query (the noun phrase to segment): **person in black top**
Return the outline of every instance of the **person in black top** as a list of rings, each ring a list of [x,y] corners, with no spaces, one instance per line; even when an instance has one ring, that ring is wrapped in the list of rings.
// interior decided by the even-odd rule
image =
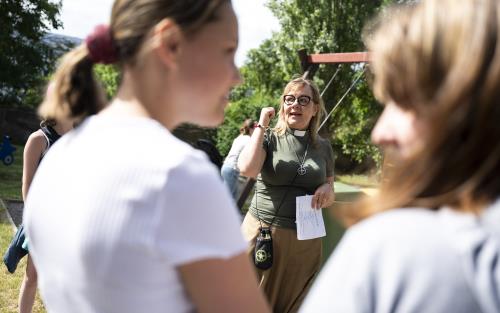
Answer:
[[[73,124],[69,122],[59,122],[57,123],[53,120],[43,120],[40,124],[40,129],[32,133],[29,137],[24,148],[23,159],[22,194],[23,200],[25,200],[31,183],[38,166],[52,144],[64,134],[73,128]],[[28,253],[27,265],[23,281],[21,285],[19,297],[19,313],[31,312],[33,306],[36,293],[37,283],[37,273],[32,261]],[[23,245],[27,250],[27,239]]]

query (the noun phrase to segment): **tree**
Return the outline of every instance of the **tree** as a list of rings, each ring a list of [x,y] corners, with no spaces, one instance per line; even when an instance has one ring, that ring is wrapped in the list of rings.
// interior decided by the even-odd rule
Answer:
[[[61,27],[61,23],[58,16],[62,5],[62,1],[38,0],[0,0],[0,69],[0,105],[20,105],[26,97],[31,97],[30,90],[40,84],[53,68],[53,53],[50,46],[42,39],[49,29]]]

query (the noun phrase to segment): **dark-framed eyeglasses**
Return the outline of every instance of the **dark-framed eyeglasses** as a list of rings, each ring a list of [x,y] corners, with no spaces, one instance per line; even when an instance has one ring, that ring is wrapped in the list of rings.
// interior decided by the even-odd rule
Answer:
[[[296,98],[295,96],[291,95],[285,95],[283,98],[285,104],[288,105],[293,105],[296,100],[298,104],[302,106],[305,106],[309,104],[312,98],[306,95],[302,95]]]

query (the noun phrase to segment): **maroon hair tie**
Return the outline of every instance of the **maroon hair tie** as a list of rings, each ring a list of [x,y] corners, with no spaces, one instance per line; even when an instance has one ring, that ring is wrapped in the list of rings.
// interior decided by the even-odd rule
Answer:
[[[86,38],[85,42],[87,46],[89,52],[89,56],[91,60],[95,63],[107,64],[111,64],[115,63],[118,59],[118,54],[112,38],[110,29],[108,25],[98,25],[90,35]]]

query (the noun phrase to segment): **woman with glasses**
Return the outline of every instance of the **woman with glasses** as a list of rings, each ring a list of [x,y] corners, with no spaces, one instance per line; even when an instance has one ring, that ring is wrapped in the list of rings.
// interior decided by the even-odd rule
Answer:
[[[262,108],[259,122],[253,133],[250,142],[241,152],[238,162],[238,166],[243,176],[257,177],[255,194],[248,212],[243,222],[242,230],[246,239],[250,242],[249,253],[253,258],[256,265],[261,288],[267,296],[275,312],[296,312],[321,264],[321,238],[306,240],[298,240],[296,225],[296,197],[313,195],[310,206],[319,210],[332,204],[334,200],[333,184],[334,158],[330,142],[319,137],[317,133],[320,121],[324,111],[324,105],[317,87],[312,81],[298,77],[287,84],[282,95],[277,124],[273,129],[269,128],[270,122],[276,113],[273,107]],[[258,241],[270,235],[272,239],[272,248],[266,252],[254,249]],[[272,265],[270,261],[269,251],[272,255]],[[268,232],[262,236],[261,230]]]

